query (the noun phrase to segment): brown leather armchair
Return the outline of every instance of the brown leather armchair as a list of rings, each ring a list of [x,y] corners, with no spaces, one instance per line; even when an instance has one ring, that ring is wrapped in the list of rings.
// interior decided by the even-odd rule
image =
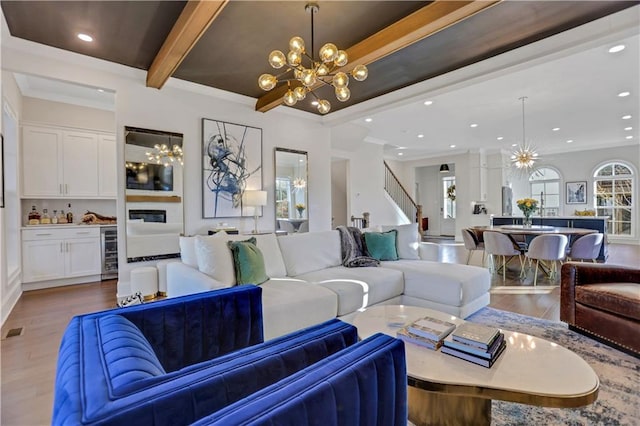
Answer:
[[[636,356],[640,356],[640,269],[613,265],[569,262],[562,265],[561,276],[561,302],[560,319],[568,324],[570,329],[586,334],[617,347]]]

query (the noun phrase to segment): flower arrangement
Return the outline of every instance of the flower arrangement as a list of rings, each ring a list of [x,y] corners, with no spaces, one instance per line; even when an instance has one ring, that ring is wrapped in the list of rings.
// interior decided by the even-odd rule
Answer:
[[[537,210],[538,201],[536,199],[528,198],[517,200],[517,204],[518,208],[522,211],[526,219],[528,220],[533,212]]]
[[[451,201],[455,201],[456,199],[456,186],[455,184],[450,186],[447,189],[447,196]]]
[[[296,210],[298,211],[299,217],[302,217],[302,215],[304,211],[306,208],[305,204],[301,203],[299,203],[295,205]]]

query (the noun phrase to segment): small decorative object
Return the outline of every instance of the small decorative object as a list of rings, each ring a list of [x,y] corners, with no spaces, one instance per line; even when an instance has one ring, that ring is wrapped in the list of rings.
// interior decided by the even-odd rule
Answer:
[[[595,210],[589,210],[585,209],[581,211],[579,210],[575,210],[574,213],[575,216],[596,216],[596,214]]]
[[[298,212],[299,218],[302,218],[303,213],[306,207],[304,204],[300,203],[299,203],[295,205],[295,207]]]
[[[566,182],[566,200],[567,204],[586,204],[587,181],[578,181],[576,182]]]
[[[523,213],[525,217],[523,224],[524,227],[531,227],[532,223],[531,216],[532,213],[537,210],[538,201],[534,199],[530,198],[526,198],[517,200],[517,204],[519,208]]]
[[[456,199],[456,185],[454,184],[450,186],[449,186],[447,190],[447,196],[451,201],[455,201]]]

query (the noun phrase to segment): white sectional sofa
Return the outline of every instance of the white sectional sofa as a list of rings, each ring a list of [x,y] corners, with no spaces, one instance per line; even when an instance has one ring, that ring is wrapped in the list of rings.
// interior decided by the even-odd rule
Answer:
[[[362,308],[378,304],[404,304],[431,308],[465,318],[489,303],[490,274],[486,269],[467,265],[449,264],[423,260],[426,250],[418,241],[417,227],[413,225],[401,225],[393,228],[398,229],[397,250],[400,259],[395,261],[383,261],[379,267],[363,267],[349,268],[342,266],[340,236],[337,230],[296,234],[278,237],[274,234],[256,235],[256,245],[263,255],[268,280],[260,285],[263,290],[263,307],[265,340],[336,317],[349,321]],[[246,240],[252,236],[218,234],[211,236],[181,237],[181,261],[166,264],[167,296],[172,297],[235,285],[234,266],[231,252],[226,245],[227,241]]]

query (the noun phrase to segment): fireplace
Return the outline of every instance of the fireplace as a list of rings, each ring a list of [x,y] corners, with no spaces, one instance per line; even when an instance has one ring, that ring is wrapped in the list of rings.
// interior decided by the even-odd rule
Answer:
[[[146,222],[151,222],[166,223],[166,210],[148,210],[150,209],[142,210],[135,210],[131,209],[129,212],[129,219],[132,220],[142,219]]]

